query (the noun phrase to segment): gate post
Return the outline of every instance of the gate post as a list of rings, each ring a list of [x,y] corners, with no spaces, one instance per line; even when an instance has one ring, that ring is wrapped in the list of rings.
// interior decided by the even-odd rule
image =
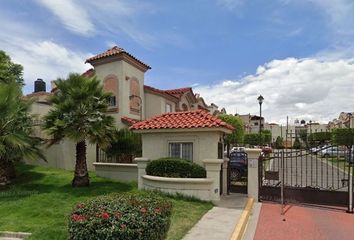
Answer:
[[[261,149],[245,149],[246,152],[248,156],[248,174],[247,183],[248,197],[252,197],[255,199],[260,199],[258,198],[259,192],[259,157],[261,153]]]
[[[224,196],[229,194],[228,191],[228,166],[229,158],[225,158],[223,159],[222,170],[222,195]]]

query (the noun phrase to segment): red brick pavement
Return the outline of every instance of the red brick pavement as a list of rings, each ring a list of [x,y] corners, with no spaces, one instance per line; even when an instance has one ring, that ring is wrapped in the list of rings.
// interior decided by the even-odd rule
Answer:
[[[277,204],[263,203],[259,217],[254,240],[354,240],[354,215],[345,213],[346,212],[337,210],[311,207],[295,206],[286,206],[284,217],[280,215],[281,210],[280,205]]]

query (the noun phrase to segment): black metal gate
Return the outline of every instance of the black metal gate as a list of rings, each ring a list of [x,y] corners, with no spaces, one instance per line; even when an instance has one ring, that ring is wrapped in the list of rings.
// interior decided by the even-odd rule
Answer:
[[[283,194],[283,201],[286,203],[302,203],[344,207],[348,206],[349,198],[349,175],[354,173],[350,164],[350,151],[344,146],[323,145],[315,148],[301,149],[290,149],[274,150],[272,154],[268,157],[260,157],[259,166],[259,201],[273,201],[280,202]]]

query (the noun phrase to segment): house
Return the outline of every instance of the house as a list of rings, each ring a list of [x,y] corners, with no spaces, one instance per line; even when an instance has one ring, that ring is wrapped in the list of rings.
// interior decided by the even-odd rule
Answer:
[[[332,129],[338,128],[353,127],[354,125],[354,112],[341,112],[338,117],[337,119],[334,119],[328,123],[329,128]]]
[[[82,74],[87,77],[97,77],[102,83],[105,91],[110,92],[112,95],[109,100],[109,114],[114,118],[117,128],[125,128],[130,126],[139,121],[152,118],[155,116],[171,112],[196,111],[201,109],[215,115],[221,112],[215,104],[208,105],[200,95],[194,93],[192,88],[188,87],[175,89],[164,90],[145,85],[145,73],[152,68],[122,48],[115,46],[106,51],[96,55],[87,59],[85,63],[92,64],[92,68]],[[68,157],[70,155],[75,156],[74,151],[74,143],[68,143],[68,140],[44,150],[50,162],[41,164],[67,169],[74,169],[75,160]],[[32,113],[37,115],[37,122],[39,123],[44,115],[52,108],[46,98],[57,90],[54,84],[50,92],[46,92],[45,85],[42,80],[37,80],[35,84],[35,92],[26,96],[27,98],[34,97],[37,99],[32,108]],[[88,145],[88,167],[92,170],[92,164],[96,159],[96,147]],[[45,138],[47,137],[38,127],[35,131],[37,135]],[[37,87],[36,83],[42,87]]]
[[[259,131],[260,127],[259,125],[260,123],[263,130],[264,128],[264,117],[256,116],[258,115],[244,114],[242,115],[236,114],[236,116],[240,117],[242,120],[244,124],[245,129],[245,133],[259,133]]]

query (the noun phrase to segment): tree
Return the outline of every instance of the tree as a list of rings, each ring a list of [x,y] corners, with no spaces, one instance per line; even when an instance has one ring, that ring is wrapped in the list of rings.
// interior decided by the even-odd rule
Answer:
[[[337,128],[339,129],[334,129],[332,133],[332,139],[334,144],[339,145],[347,146],[349,149],[353,144],[354,146],[354,129],[350,128]]]
[[[276,138],[275,144],[275,148],[278,149],[283,149],[284,147],[284,145],[283,138],[279,136]]]
[[[298,137],[296,135],[295,140],[293,144],[293,148],[296,149],[301,149],[302,146],[300,141]]]
[[[226,139],[226,143],[229,144],[241,144],[243,143],[244,133],[244,125],[242,120],[240,117],[231,115],[223,114],[222,114],[218,116],[218,117],[225,122],[231,125],[235,128],[232,133],[232,134],[227,135]]]
[[[270,144],[272,140],[272,135],[270,130],[264,129],[266,130],[262,130],[261,132],[262,142],[264,144]]]
[[[245,134],[244,137],[244,143],[247,144],[255,146],[253,145],[259,145],[261,141],[261,136],[263,136],[258,134],[258,133],[252,133],[248,134]]]
[[[308,141],[311,146],[322,145],[330,141],[332,137],[332,136],[331,132],[327,131],[316,132],[309,134]]]
[[[89,186],[89,178],[86,160],[86,141],[93,144],[96,143],[102,148],[107,148],[110,144],[108,135],[114,130],[114,118],[105,114],[108,108],[108,104],[107,100],[110,95],[109,93],[105,93],[101,84],[96,78],[87,78],[79,74],[71,73],[66,80],[58,78],[55,82],[58,90],[50,99],[53,107],[45,117],[44,129],[52,136],[49,145],[56,143],[67,137],[76,142],[76,160],[74,177],[72,181],[72,186],[76,187],[83,186]]]
[[[135,157],[140,156],[141,156],[142,150],[142,143],[141,134],[135,133],[131,131],[126,128],[123,128],[119,130],[115,130],[112,136],[111,146],[106,150],[105,151],[108,155],[110,157],[115,157],[117,160],[117,162],[131,162]]]
[[[1,114],[0,123],[0,184],[7,184],[11,179],[15,177],[14,172],[14,161],[21,159],[23,157],[30,159],[35,159],[40,158],[45,159],[38,146],[40,139],[32,136],[32,119],[28,112],[33,101],[26,101],[22,99],[21,89],[18,83],[13,80],[6,83],[0,83],[0,110]]]
[[[16,64],[11,61],[11,59],[4,51],[0,50],[0,83],[8,83],[15,82],[21,85],[25,84],[24,83],[23,78],[23,68],[20,64]]]

